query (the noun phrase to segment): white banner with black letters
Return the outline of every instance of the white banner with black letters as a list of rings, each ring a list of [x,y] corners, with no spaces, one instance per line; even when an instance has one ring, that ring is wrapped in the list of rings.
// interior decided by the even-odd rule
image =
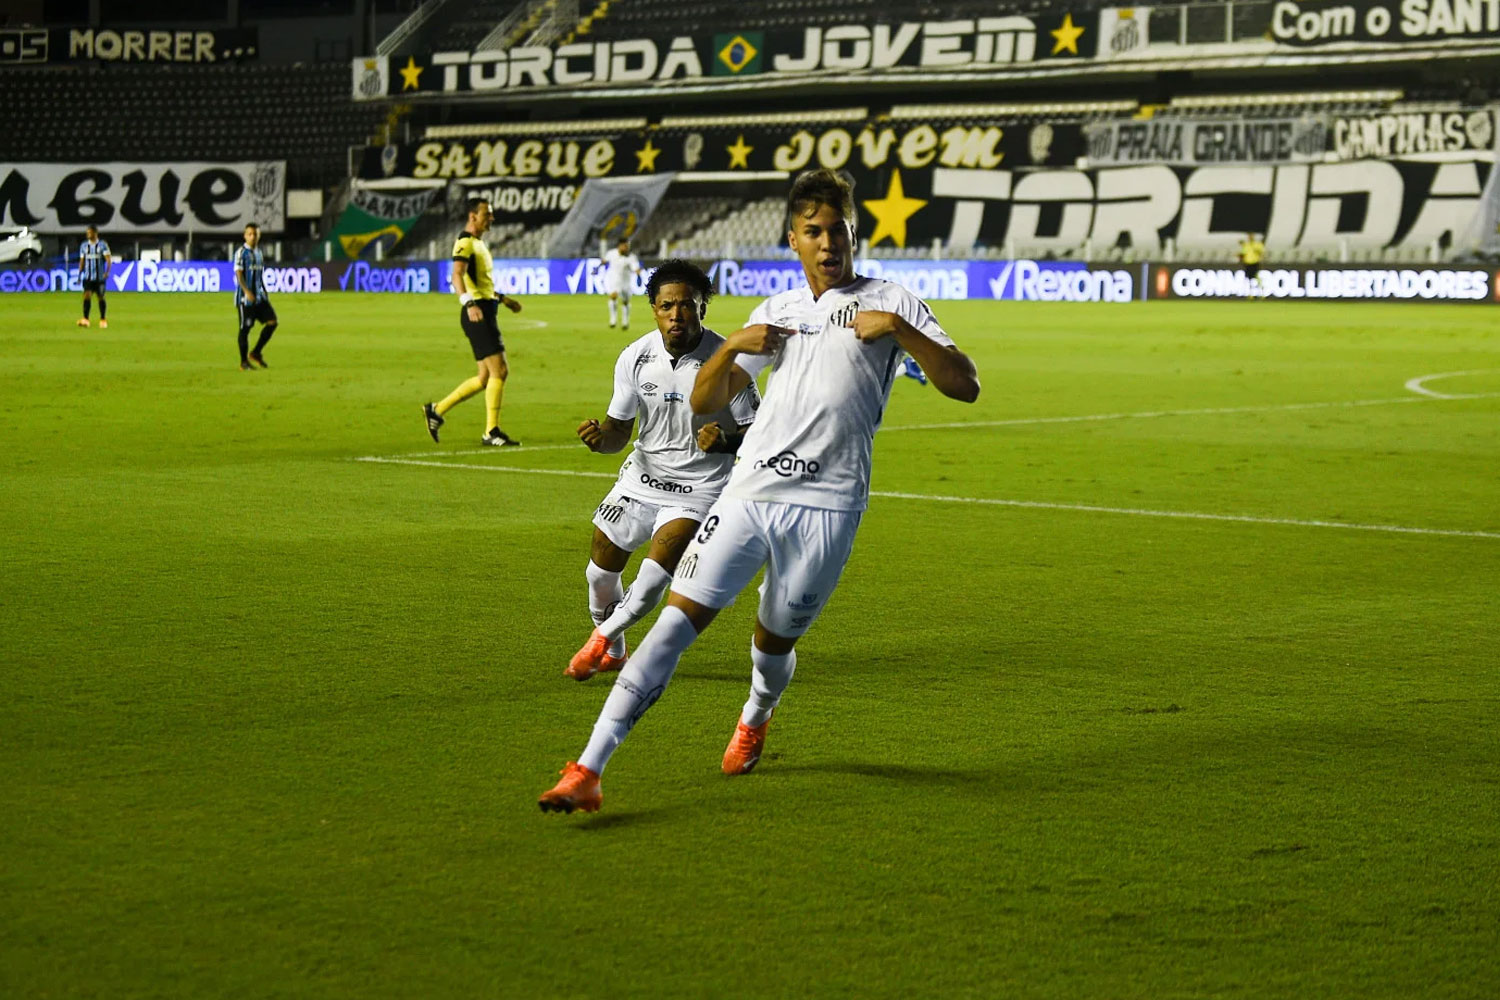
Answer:
[[[0,225],[27,226],[40,233],[78,233],[91,223],[107,234],[151,233],[238,234],[250,221],[273,233],[285,227],[286,161],[220,163],[196,162],[144,163],[140,162],[64,163],[0,163]]]

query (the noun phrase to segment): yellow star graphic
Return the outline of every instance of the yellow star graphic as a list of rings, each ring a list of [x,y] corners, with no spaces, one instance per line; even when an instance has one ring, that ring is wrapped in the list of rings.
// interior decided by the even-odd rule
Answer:
[[[1054,47],[1051,54],[1055,55],[1065,51],[1078,55],[1078,39],[1084,32],[1086,28],[1073,25],[1070,12],[1065,17],[1064,21],[1060,28],[1049,32],[1056,40]]]
[[[754,147],[746,144],[741,133],[737,138],[736,143],[726,147],[729,157],[729,169],[738,167],[748,169],[748,157]]]
[[[888,236],[897,247],[906,247],[908,219],[928,203],[924,200],[905,197],[899,169],[895,169],[892,174],[890,185],[885,198],[866,200],[862,205],[876,218],[876,225],[867,245],[872,247]]]
[[[655,171],[655,161],[661,150],[653,145],[651,140],[648,136],[645,146],[634,152],[638,160],[638,172]]]
[[[403,80],[402,90],[419,89],[419,79],[423,68],[416,65],[413,57],[409,56],[407,66],[398,68]]]

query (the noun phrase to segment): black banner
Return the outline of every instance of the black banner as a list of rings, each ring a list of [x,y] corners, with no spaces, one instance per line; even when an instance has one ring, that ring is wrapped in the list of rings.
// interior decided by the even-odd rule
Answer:
[[[8,62],[32,63],[82,61],[145,63],[214,63],[258,59],[258,33],[256,28],[175,30],[155,28],[59,28],[50,30],[28,30],[0,32],[0,64]]]
[[[650,84],[676,80],[861,73],[910,68],[947,72],[1094,58],[1097,50],[1097,16],[1080,11],[1023,16],[1018,15],[893,24],[850,24],[770,32],[752,31],[706,36],[571,43],[556,47],[518,46],[507,51],[445,52],[406,56],[404,64],[381,57],[354,60],[354,98],[359,99],[624,84]]]
[[[1500,8],[1494,0],[1301,0],[1280,0],[1272,6],[1269,28],[1270,38],[1281,44],[1300,47],[1342,43],[1430,44],[1451,39],[1500,38]]]

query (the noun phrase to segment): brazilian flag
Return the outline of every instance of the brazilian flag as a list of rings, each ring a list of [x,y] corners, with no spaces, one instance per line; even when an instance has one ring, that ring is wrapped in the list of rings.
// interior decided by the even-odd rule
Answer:
[[[711,76],[733,76],[755,74],[762,72],[762,54],[765,45],[763,32],[716,34],[713,39],[714,57]]]

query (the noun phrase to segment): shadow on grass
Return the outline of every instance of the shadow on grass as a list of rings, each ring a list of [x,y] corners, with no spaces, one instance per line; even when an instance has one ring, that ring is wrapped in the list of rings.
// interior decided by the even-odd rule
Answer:
[[[1000,770],[969,769],[868,762],[832,761],[827,763],[796,765],[776,765],[757,771],[761,777],[792,776],[803,773],[835,774],[889,780],[911,785],[934,787],[949,786],[971,787],[998,783],[1004,777]]]
[[[629,827],[654,825],[678,820],[685,811],[680,805],[664,805],[655,807],[619,812],[606,812],[576,821],[573,826],[581,832],[591,832],[613,830]]]

